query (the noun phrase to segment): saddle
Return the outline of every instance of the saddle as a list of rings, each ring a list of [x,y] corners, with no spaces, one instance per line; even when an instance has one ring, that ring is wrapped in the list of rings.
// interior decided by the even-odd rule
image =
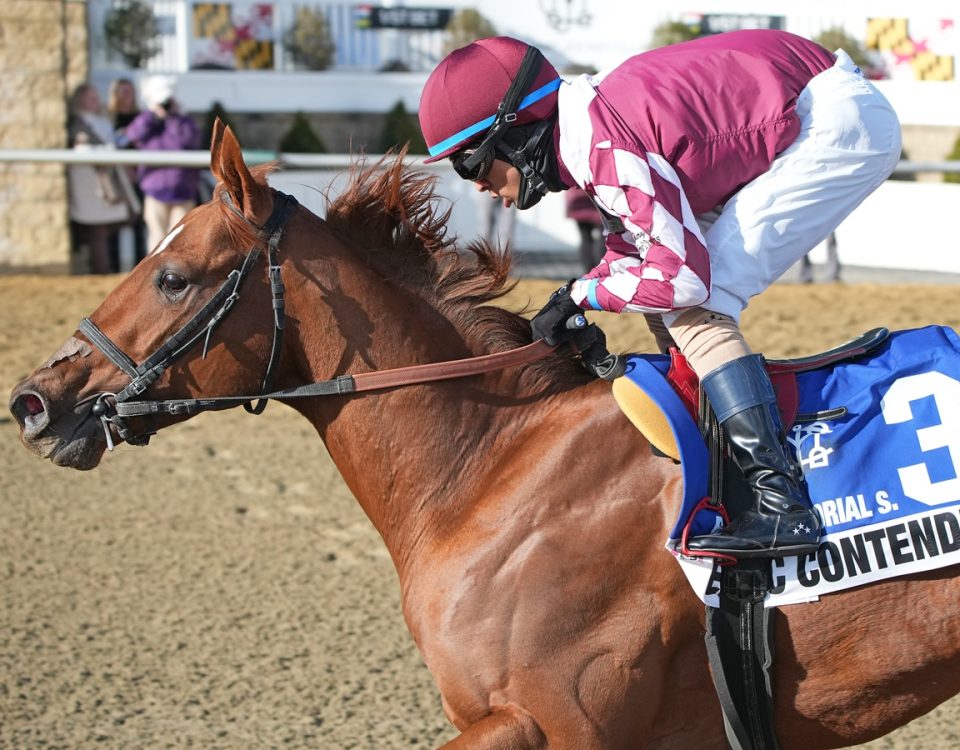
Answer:
[[[875,328],[855,339],[822,353],[795,359],[767,359],[766,365],[777,396],[783,426],[787,430],[797,422],[811,421],[823,415],[798,414],[799,394],[796,374],[817,369],[867,354],[882,344],[890,335],[888,328]],[[666,377],[683,401],[694,420],[702,423],[704,406],[699,380],[681,353],[676,348],[669,351],[670,366]]]
[[[821,412],[806,414],[799,414],[799,390],[796,375],[867,354],[881,345],[890,336],[888,328],[876,328],[855,339],[822,353],[795,359],[767,359],[766,364],[777,396],[783,427],[788,429],[796,423],[831,417],[842,416],[842,408],[828,413]],[[636,387],[629,377],[613,380],[613,393],[623,412],[650,442],[655,453],[681,461],[680,449],[670,421],[664,413],[663,405],[650,397],[648,393]],[[667,368],[661,363],[654,363],[695,423],[701,424],[701,434],[705,436],[710,432],[706,428],[708,406],[703,396],[698,378],[678,349],[670,349]]]
[[[668,355],[632,355],[626,359],[626,375],[613,380],[613,394],[622,411],[646,438],[655,454],[668,457],[683,465],[685,482],[681,509],[670,537],[674,550],[685,554],[685,539],[690,536],[712,533],[725,524],[731,516],[749,507],[752,497],[736,464],[726,456],[723,435],[701,390],[698,378],[680,353],[673,349]],[[877,328],[831,350],[798,359],[770,359],[767,365],[777,396],[784,429],[788,432],[795,425],[842,418],[848,411],[843,403],[809,413],[800,413],[800,376],[808,377],[833,365],[856,359],[879,349],[891,337],[888,328]]]
[[[700,387],[699,380],[682,355],[673,348],[664,378],[679,402],[658,385],[638,387],[639,372],[632,381],[628,364],[628,376],[614,380],[614,395],[625,414],[649,440],[653,450],[685,465],[684,509],[671,536],[676,552],[684,556],[688,534],[705,533],[701,511],[707,511],[717,526],[727,518],[726,508],[735,513],[749,506],[752,499],[741,474],[732,459],[727,458],[721,429]],[[778,750],[774,729],[771,671],[774,649],[770,613],[764,602],[773,582],[770,560],[729,561],[734,565],[717,570],[717,603],[706,607],[705,638],[713,681],[721,704],[728,743],[733,750]],[[828,412],[799,414],[800,392],[797,375],[867,355],[886,341],[891,333],[885,328],[878,328],[829,351],[798,359],[766,361],[776,395],[783,425],[789,430],[794,424],[844,416],[847,407],[835,407]],[[651,362],[633,360],[633,366],[642,371]],[[678,419],[677,410],[683,408],[692,419]],[[699,492],[701,500],[693,502]]]

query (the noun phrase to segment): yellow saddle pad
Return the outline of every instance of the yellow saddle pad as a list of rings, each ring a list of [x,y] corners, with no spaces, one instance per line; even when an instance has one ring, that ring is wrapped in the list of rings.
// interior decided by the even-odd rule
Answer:
[[[657,450],[676,461],[680,461],[680,453],[673,432],[663,411],[643,390],[627,377],[620,377],[613,381],[612,389],[615,398],[623,413]]]

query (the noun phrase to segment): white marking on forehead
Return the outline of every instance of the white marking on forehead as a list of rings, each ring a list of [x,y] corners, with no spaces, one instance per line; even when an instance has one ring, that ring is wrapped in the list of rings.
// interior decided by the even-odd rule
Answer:
[[[159,253],[166,249],[169,245],[184,228],[184,224],[180,224],[163,239],[158,245],[154,253]]]

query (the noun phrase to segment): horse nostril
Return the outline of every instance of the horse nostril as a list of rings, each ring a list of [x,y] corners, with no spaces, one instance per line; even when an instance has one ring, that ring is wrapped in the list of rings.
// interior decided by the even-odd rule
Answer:
[[[10,405],[10,409],[26,434],[36,434],[43,430],[49,423],[49,417],[44,400],[37,394],[29,391],[20,394],[14,398]]]
[[[28,393],[21,397],[23,409],[27,416],[34,416],[44,411],[43,401],[37,395],[30,393]]]

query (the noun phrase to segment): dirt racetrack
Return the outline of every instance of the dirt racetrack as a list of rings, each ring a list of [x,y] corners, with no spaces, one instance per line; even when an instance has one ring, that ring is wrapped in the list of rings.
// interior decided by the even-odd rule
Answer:
[[[401,620],[395,571],[379,537],[348,493],[309,424],[276,403],[258,418],[239,411],[202,416],[158,435],[148,449],[120,446],[96,471],[81,473],[58,468],[29,454],[18,442],[16,425],[4,409],[0,419],[0,748],[367,748],[381,750],[434,747],[455,735],[442,714],[439,697]],[[825,349],[877,325],[900,329],[938,322],[960,329],[959,289],[950,286],[808,285],[779,284],[754,303],[743,320],[748,341],[771,356],[802,355]],[[0,277],[0,384],[4,393],[56,350],[117,281],[116,277]],[[896,733],[863,747],[944,750],[960,747],[960,697]],[[596,315],[616,350],[650,351],[650,342],[640,317]],[[540,304],[557,282],[524,281],[505,303],[516,309],[529,300]]]

